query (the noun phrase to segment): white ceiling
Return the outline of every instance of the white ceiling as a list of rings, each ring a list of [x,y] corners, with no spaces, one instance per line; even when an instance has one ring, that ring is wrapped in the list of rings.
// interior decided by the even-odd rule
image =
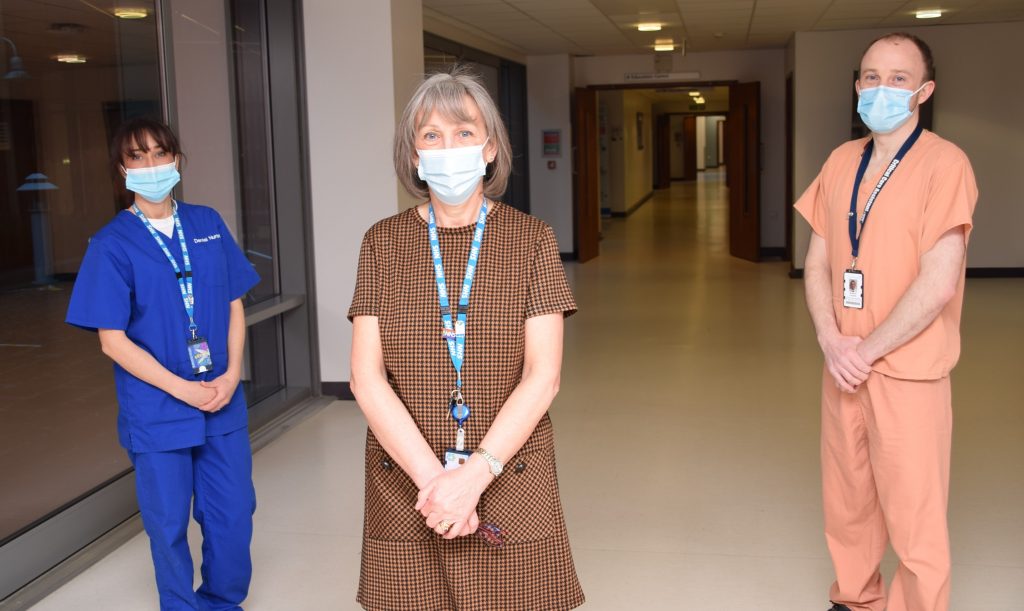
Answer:
[[[1024,20],[1024,0],[423,0],[424,16],[455,24],[524,54],[568,53],[578,55],[601,55],[652,52],[656,38],[673,38],[677,45],[684,39],[687,52],[784,47],[795,31],[877,28],[904,28],[912,26],[980,23]],[[914,10],[941,8],[945,14],[939,19],[921,20],[914,17]],[[649,21],[665,24],[661,32],[639,33],[635,24]]]

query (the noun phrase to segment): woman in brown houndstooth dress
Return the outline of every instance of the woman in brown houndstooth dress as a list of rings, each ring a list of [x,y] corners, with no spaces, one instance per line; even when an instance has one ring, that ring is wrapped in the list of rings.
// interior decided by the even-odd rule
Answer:
[[[423,83],[406,109],[395,137],[395,167],[407,190],[430,201],[377,223],[366,234],[361,248],[355,294],[348,318],[353,319],[352,389],[368,421],[364,535],[358,601],[368,610],[462,611],[475,610],[561,610],[579,607],[585,600],[573,564],[558,491],[552,429],[547,410],[557,391],[561,359],[563,318],[576,310],[550,226],[489,198],[503,193],[512,162],[508,138],[491,98],[475,77],[460,70],[433,76]],[[462,394],[472,413],[464,425],[467,457],[459,468],[446,471],[442,463],[447,449],[455,447],[457,426],[448,407],[457,376],[442,331],[442,319],[428,230],[428,205],[434,210],[445,280],[454,317],[482,204],[487,206],[485,227],[467,312]],[[480,534],[501,528],[501,546]],[[429,164],[430,149],[440,151],[441,164]],[[462,164],[447,156],[462,154]]]

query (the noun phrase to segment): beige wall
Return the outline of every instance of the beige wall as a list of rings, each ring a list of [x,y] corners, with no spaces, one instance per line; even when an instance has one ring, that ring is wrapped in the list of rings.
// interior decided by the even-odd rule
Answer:
[[[423,9],[421,0],[391,0],[393,65],[394,79],[395,119],[396,125],[405,107],[424,77]],[[419,204],[419,199],[408,193],[401,184],[397,183],[398,207],[403,210]]]
[[[653,130],[652,101],[640,91],[627,90],[623,92],[623,127],[624,199],[626,211],[630,211],[645,199],[653,190]],[[638,131],[637,114],[643,114],[642,133]],[[642,137],[644,147],[641,151],[637,145]]]
[[[608,199],[607,206],[613,214],[624,214],[626,210],[624,172],[625,167],[624,158],[623,127],[623,96],[622,91],[616,90],[598,92],[598,102],[605,110],[607,123],[608,143],[607,165],[604,169],[607,176]]]
[[[1019,236],[1024,223],[1024,113],[1024,73],[1017,64],[1024,55],[1024,22],[914,28],[907,30],[923,38],[933,49],[937,74],[933,128],[936,133],[960,146],[972,161],[980,192],[968,258],[969,267],[1024,267],[1024,242]],[[816,175],[831,150],[849,138],[852,101],[853,74],[865,45],[885,31],[877,30],[797,33],[794,46],[795,133],[794,146],[794,191],[797,198]],[[810,231],[799,215],[794,215],[794,263],[801,269]]]
[[[608,165],[607,169],[609,198],[608,205],[612,213],[618,215],[628,213],[653,190],[653,129],[652,102],[643,92],[636,90],[599,91],[599,102],[606,109],[608,125]],[[643,133],[644,149],[638,151],[637,113],[643,113]]]
[[[698,116],[696,122],[696,163],[698,172],[706,169],[706,161],[707,129],[707,117],[703,116]]]

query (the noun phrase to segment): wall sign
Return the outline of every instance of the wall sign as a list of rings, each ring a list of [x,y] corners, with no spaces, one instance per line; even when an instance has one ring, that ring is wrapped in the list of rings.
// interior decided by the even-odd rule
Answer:
[[[561,130],[556,129],[554,130],[542,130],[542,157],[561,157]]]

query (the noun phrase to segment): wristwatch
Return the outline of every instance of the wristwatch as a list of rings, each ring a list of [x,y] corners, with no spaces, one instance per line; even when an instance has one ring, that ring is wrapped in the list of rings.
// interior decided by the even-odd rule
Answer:
[[[503,471],[503,463],[485,449],[479,447],[474,451],[483,457],[489,465],[490,471],[495,478],[501,475]]]

